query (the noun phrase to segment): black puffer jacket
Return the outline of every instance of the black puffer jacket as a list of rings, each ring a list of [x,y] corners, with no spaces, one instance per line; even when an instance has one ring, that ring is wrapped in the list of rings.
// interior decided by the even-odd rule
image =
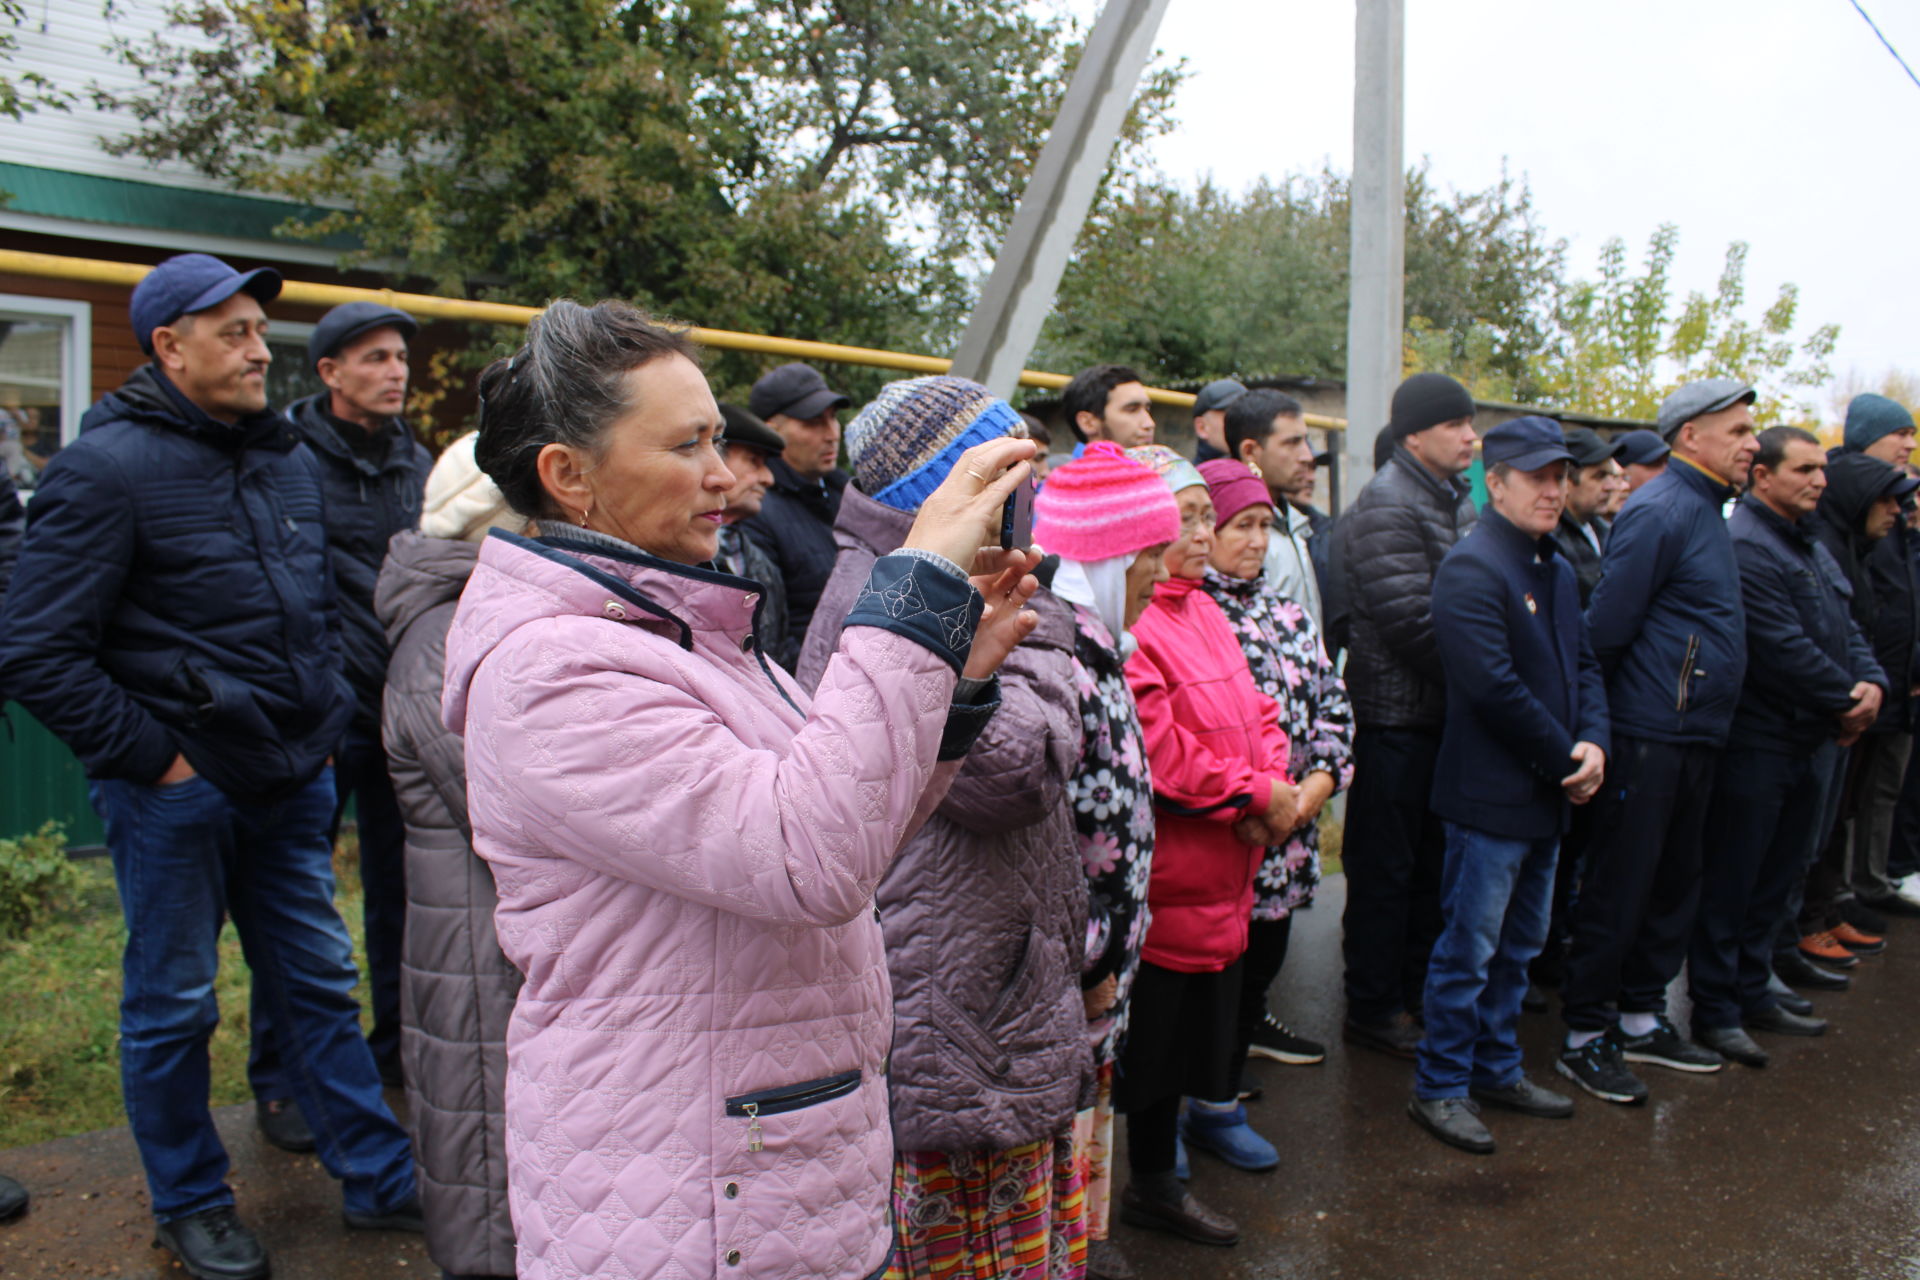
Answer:
[[[1603,560],[1603,550],[1590,541],[1579,522],[1571,515],[1564,512],[1552,535],[1556,547],[1573,568],[1582,609],[1586,607],[1601,576]]]
[[[382,692],[389,657],[386,635],[374,612],[375,585],[392,536],[419,525],[425,485],[434,460],[398,417],[368,437],[360,427],[333,417],[326,409],[328,392],[293,402],[287,413],[320,463],[327,507],[327,536],[338,595],[346,671],[356,695],[355,727],[373,735],[379,731]]]
[[[504,1117],[505,1035],[522,978],[500,951],[493,919],[497,896],[490,868],[470,848],[463,741],[442,724],[441,705],[446,637],[460,595],[476,564],[480,545],[405,532],[395,537],[373,601],[391,641],[393,657],[384,695],[384,732],[390,770],[406,824],[407,923],[402,963],[403,1055],[430,1257],[449,1274],[506,1276],[514,1272],[514,1238],[507,1203]]]
[[[1852,614],[1872,645],[1876,659],[1890,683],[1884,706],[1871,731],[1903,732],[1912,728],[1912,700],[1908,694],[1915,672],[1916,598],[1912,556],[1906,539],[1911,535],[1899,519],[1887,536],[1870,542],[1863,533],[1866,511],[1887,486],[1895,469],[1885,462],[1857,452],[1836,450],[1829,456],[1827,488],[1809,521],[1812,533],[1837,561],[1853,587]]]
[[[86,413],[81,437],[58,453],[40,478],[0,631],[0,685],[79,756],[90,778],[152,783],[182,754],[200,775],[231,797],[279,796],[312,780],[341,743],[351,712],[350,691],[341,669],[340,631],[326,541],[320,467],[288,421],[269,410],[227,425],[206,415],[147,364]]]
[[[1433,577],[1446,552],[1474,525],[1477,513],[1465,478],[1442,482],[1401,446],[1396,446],[1386,465],[1366,484],[1334,528],[1333,569],[1341,583],[1340,597],[1346,609],[1347,665],[1344,673],[1358,726],[1440,729],[1444,718],[1444,677],[1434,636],[1431,603]]]

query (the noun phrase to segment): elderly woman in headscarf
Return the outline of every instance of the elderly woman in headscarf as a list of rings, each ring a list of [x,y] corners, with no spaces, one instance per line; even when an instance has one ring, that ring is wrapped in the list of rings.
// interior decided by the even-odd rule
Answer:
[[[1320,877],[1318,814],[1328,799],[1351,783],[1353,718],[1344,684],[1327,655],[1317,627],[1302,603],[1273,593],[1262,570],[1274,510],[1267,484],[1242,462],[1217,458],[1197,468],[1209,487],[1215,510],[1215,542],[1202,585],[1231,623],[1257,686],[1281,706],[1281,722],[1293,746],[1292,767],[1301,784],[1296,828],[1287,839],[1268,848],[1259,869],[1243,979],[1236,1052],[1236,1088],[1249,1053],[1285,1063],[1308,1065],[1324,1060],[1324,1049],[1272,1016],[1266,998],[1287,954],[1293,912],[1311,905]]]
[[[1131,1179],[1121,1198],[1122,1220],[1214,1245],[1236,1244],[1239,1230],[1230,1219],[1195,1200],[1175,1176],[1182,1096],[1194,1099],[1186,1128],[1187,1140],[1247,1168],[1272,1168],[1278,1154],[1248,1126],[1242,1104],[1211,1105],[1206,1099],[1233,1099],[1234,1037],[1255,877],[1265,849],[1293,831],[1299,795],[1288,774],[1289,746],[1277,704],[1257,689],[1231,625],[1202,585],[1214,537],[1214,511],[1207,486],[1192,464],[1158,445],[1127,451],[1162,476],[1179,506],[1180,534],[1164,553],[1168,576],[1132,629],[1139,646],[1125,666],[1144,730],[1157,814],[1157,833],[1148,896],[1152,917],[1145,939],[1118,1081],[1116,1105],[1127,1114]]]
[[[1109,442],[1093,442],[1079,458],[1055,469],[1035,502],[1034,542],[1061,558],[1050,589],[1072,608],[1074,624],[1073,680],[1080,716],[1083,745],[1069,785],[1077,844],[1090,891],[1086,948],[1080,980],[1097,1075],[1096,1102],[1076,1116],[1076,1150],[1085,1168],[1089,1277],[1117,1280],[1132,1273],[1110,1236],[1113,1076],[1149,918],[1146,901],[1156,827],[1144,736],[1123,664],[1136,646],[1128,630],[1150,603],[1155,585],[1167,578],[1163,552],[1180,533],[1179,509],[1163,480]]]
[[[889,1081],[895,1154],[893,1280],[962,1276],[1079,1280],[1086,1262],[1084,1203],[1072,1145],[1073,1117],[1094,1083],[1080,985],[1088,890],[1075,853],[1067,787],[1083,739],[1072,674],[1075,624],[1067,604],[1043,590],[1029,602],[1038,624],[1000,669],[1000,707],[927,824],[901,851],[879,888],[877,902],[894,990],[894,1034]],[[804,685],[820,678],[841,636],[839,621],[878,561],[898,548],[926,498],[973,445],[1003,438],[1020,425],[1016,411],[975,383],[955,377],[927,377],[890,383],[848,426],[845,440],[853,472],[835,523],[839,554],[803,648],[797,674]]]

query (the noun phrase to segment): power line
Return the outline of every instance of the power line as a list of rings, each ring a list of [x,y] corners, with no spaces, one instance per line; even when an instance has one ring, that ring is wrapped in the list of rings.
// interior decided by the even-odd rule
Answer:
[[[1920,86],[1920,78],[1883,33],[1858,0],[1850,0],[1851,5],[1867,24],[1889,53],[1899,64],[1916,86]]]

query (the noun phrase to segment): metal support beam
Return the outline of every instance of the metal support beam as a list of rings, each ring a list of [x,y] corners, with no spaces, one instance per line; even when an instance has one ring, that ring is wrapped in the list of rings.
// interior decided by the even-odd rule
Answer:
[[[1167,0],[1108,0],[1095,24],[988,280],[956,350],[952,372],[984,383],[996,396],[1010,396],[1053,303],[1058,284],[1108,164],[1167,5]]]
[[[1404,319],[1404,0],[1358,0],[1356,20],[1353,172],[1350,185],[1351,223],[1346,416],[1349,424],[1345,448],[1342,505],[1372,476],[1375,438],[1387,420],[1391,395],[1401,378]]]

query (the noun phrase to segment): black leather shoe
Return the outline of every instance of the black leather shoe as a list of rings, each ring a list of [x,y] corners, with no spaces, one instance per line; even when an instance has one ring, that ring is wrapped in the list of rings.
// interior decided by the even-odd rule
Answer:
[[[1168,1173],[1149,1179],[1139,1179],[1129,1182],[1120,1199],[1120,1219],[1133,1226],[1172,1233],[1198,1243],[1229,1247],[1238,1243],[1238,1227],[1232,1220],[1206,1207],[1198,1201]]]
[[[1724,1058],[1752,1068],[1765,1068],[1771,1057],[1741,1027],[1720,1027],[1722,1028],[1695,1029],[1694,1038],[1701,1044],[1717,1052]]]
[[[1877,908],[1877,904],[1870,906],[1857,898],[1849,898],[1838,904],[1837,910],[1842,920],[1863,932],[1883,937],[1887,931],[1887,921]]]
[[[1403,1012],[1381,1022],[1368,1022],[1348,1018],[1343,1025],[1343,1037],[1348,1043],[1409,1060],[1414,1059],[1423,1032],[1411,1015]]]
[[[269,1144],[282,1150],[294,1153],[309,1153],[316,1150],[316,1141],[298,1106],[290,1099],[256,1099],[256,1120],[259,1131]]]
[[[1811,1016],[1814,1008],[1812,1001],[1790,991],[1771,991],[1775,1003],[1790,1012],[1803,1016]]]
[[[9,1177],[0,1174],[0,1222],[10,1221],[23,1215],[28,1207],[30,1197],[28,1192],[20,1183]]]
[[[1567,1118],[1572,1116],[1574,1109],[1571,1098],[1536,1084],[1523,1075],[1511,1085],[1500,1089],[1470,1087],[1470,1096],[1481,1103],[1540,1118]]]
[[[1494,1138],[1479,1117],[1477,1104],[1466,1098],[1421,1099],[1416,1097],[1408,1101],[1407,1112],[1412,1119],[1443,1143],[1474,1154],[1492,1154],[1496,1148]]]
[[[1776,952],[1773,963],[1775,973],[1786,983],[1807,990],[1843,991],[1850,987],[1850,978],[1846,975],[1824,968],[1794,950]]]
[[[172,1250],[188,1274],[200,1280],[261,1280],[271,1274],[267,1254],[253,1233],[239,1221],[233,1206],[223,1205],[157,1226],[154,1245]]]
[[[388,1211],[376,1214],[359,1214],[349,1211],[342,1213],[347,1226],[358,1229],[371,1230],[390,1230],[420,1233],[424,1231],[423,1211],[419,1198],[416,1193]]]
[[[1814,1037],[1824,1034],[1828,1024],[1824,1019],[1795,1015],[1776,1005],[1757,1013],[1745,1015],[1743,1019],[1745,1028],[1801,1037]]]

